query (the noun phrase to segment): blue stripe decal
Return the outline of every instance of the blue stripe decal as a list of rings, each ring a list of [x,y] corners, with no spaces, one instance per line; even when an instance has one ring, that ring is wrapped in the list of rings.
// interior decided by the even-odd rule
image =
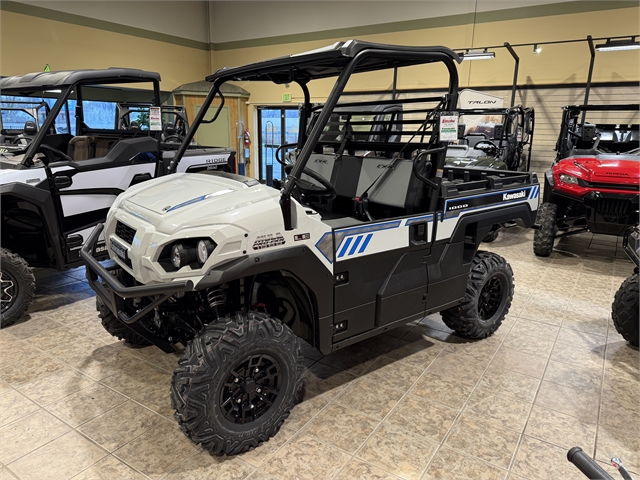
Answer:
[[[349,250],[349,255],[353,255],[355,253],[358,246],[363,237],[362,235],[359,235],[356,239],[350,251]]]
[[[360,253],[364,252],[368,245],[373,235],[371,233],[367,235],[363,244],[358,253]]]
[[[349,246],[350,245],[353,238],[354,237],[348,237],[345,241],[345,243],[338,256],[338,258],[339,258],[343,257],[346,253]]]

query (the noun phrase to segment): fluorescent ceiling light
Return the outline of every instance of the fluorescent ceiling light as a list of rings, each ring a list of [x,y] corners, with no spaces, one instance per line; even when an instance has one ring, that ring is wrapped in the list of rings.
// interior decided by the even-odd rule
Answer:
[[[607,40],[605,44],[596,45],[596,50],[601,51],[612,51],[629,50],[640,49],[640,43],[634,39],[637,37],[633,37],[629,40]]]
[[[488,52],[486,48],[482,50],[466,50],[462,55],[462,60],[486,60],[495,58],[495,52]]]

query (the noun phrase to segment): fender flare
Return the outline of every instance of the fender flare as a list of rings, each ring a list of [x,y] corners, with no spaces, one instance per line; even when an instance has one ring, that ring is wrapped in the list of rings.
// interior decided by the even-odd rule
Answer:
[[[16,182],[14,183],[0,185],[0,197],[3,202],[6,197],[14,197],[32,204],[38,208],[43,216],[44,233],[47,241],[53,249],[55,257],[49,266],[61,270],[64,266],[64,257],[60,237],[60,227],[58,223],[58,213],[51,192],[47,189]],[[40,185],[46,184],[46,181],[39,184]]]

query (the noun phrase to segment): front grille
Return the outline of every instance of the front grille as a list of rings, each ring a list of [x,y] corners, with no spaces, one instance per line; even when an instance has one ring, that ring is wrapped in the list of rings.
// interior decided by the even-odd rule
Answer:
[[[130,227],[119,221],[117,221],[116,226],[115,232],[116,236],[123,240],[127,243],[131,245],[136,234],[136,230]]]
[[[631,209],[631,202],[627,199],[603,198],[598,198],[596,202],[596,210],[597,214],[610,217],[617,216],[623,216],[628,215]]]
[[[617,184],[604,183],[588,182],[584,181],[584,185],[591,188],[595,188],[601,190],[611,189],[620,190],[628,190],[632,192],[638,192],[639,188],[639,185]]]

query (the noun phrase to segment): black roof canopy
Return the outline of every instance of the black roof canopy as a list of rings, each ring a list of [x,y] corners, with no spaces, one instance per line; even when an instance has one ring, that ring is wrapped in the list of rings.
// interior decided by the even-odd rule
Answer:
[[[159,73],[127,68],[112,68],[97,70],[74,70],[50,72],[37,72],[26,74],[22,76],[13,76],[0,79],[0,89],[3,93],[7,91],[12,91],[16,92],[46,88],[68,86],[80,83],[131,83],[149,81],[161,81]]]
[[[295,82],[304,83],[310,80],[338,76],[347,64],[363,51],[368,51],[366,57],[359,62],[353,73],[358,73],[437,62],[461,62],[461,58],[451,49],[441,46],[426,47],[422,46],[404,46],[381,44],[355,40],[343,41],[324,48],[236,67],[226,67],[218,70],[205,79],[210,82],[234,80],[239,81],[269,81],[279,84]]]

